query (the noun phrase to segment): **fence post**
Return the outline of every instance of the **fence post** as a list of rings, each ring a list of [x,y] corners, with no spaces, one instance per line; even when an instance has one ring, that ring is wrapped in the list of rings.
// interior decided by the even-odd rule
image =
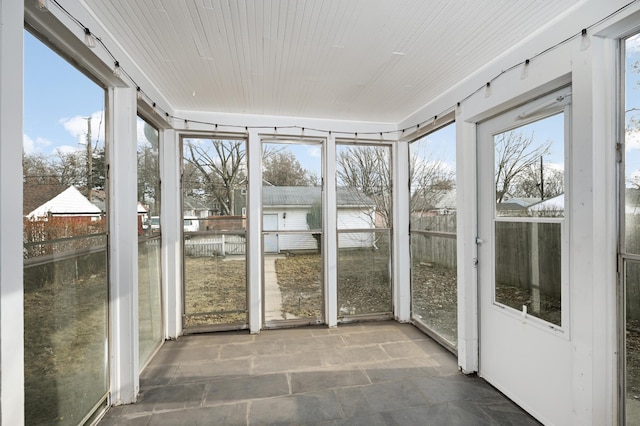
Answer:
[[[225,236],[227,235],[223,234],[222,237],[222,247],[221,251],[223,252],[221,254],[224,258],[225,254]]]

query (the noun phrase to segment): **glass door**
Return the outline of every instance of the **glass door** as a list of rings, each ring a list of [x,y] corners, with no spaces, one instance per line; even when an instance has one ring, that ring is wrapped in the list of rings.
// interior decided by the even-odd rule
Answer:
[[[234,328],[246,328],[248,323],[246,257],[246,143],[245,139],[219,138],[187,138],[182,139],[183,151],[183,173],[182,177],[183,217],[184,305],[183,325],[186,332]]]
[[[275,327],[288,324],[318,324],[324,322],[323,248],[323,216],[324,194],[321,176],[323,146],[321,142],[306,140],[293,142],[279,140],[263,142],[262,163],[263,310],[265,327]]]
[[[565,160],[565,145],[569,147],[570,88],[566,88],[503,114],[478,125],[478,284],[480,335],[479,374],[541,421],[550,424],[571,424],[572,347],[570,343],[567,216],[564,207],[570,195],[565,190],[568,164]]]

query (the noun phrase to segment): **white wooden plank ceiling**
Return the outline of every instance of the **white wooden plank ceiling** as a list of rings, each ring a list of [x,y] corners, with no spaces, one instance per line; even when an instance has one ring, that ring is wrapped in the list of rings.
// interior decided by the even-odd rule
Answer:
[[[579,0],[219,0],[84,0],[89,8],[177,110],[189,110],[388,122],[397,123],[557,16],[576,4]]]

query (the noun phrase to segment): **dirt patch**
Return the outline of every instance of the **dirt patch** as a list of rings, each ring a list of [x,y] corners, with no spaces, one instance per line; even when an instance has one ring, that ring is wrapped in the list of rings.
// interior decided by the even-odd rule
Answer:
[[[185,262],[185,304],[184,327],[190,327],[204,325],[231,324],[243,324],[247,323],[246,304],[246,262],[243,257],[237,259],[209,256],[205,257],[186,257]]]
[[[26,292],[24,296],[25,346],[25,416],[28,424],[78,424],[89,409],[106,393],[107,385],[105,358],[105,338],[107,334],[107,274],[101,273],[57,284],[51,284]]]
[[[282,312],[301,318],[323,319],[322,269],[321,256],[317,254],[300,254],[282,258],[276,259],[275,264],[277,278],[282,297]]]
[[[453,344],[457,346],[457,270],[453,268],[427,262],[419,262],[412,265],[412,309],[414,317]]]

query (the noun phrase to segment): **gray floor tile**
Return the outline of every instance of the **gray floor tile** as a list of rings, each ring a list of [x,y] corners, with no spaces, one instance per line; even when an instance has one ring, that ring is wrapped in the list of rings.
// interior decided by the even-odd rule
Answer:
[[[331,371],[309,372],[291,373],[291,388],[293,394],[329,389],[371,384],[369,379],[361,370],[345,370],[343,371]]]
[[[366,366],[371,364],[390,360],[389,355],[378,345],[374,346],[360,347],[350,347],[342,348],[321,352],[322,364],[326,366],[355,365],[353,366]]]
[[[184,364],[180,365],[176,373],[171,381],[172,384],[177,383],[185,383],[215,380],[232,377],[246,376],[251,374],[252,366],[252,359],[241,359],[239,360],[221,360],[204,363],[190,364]]]
[[[127,406],[125,410],[130,412],[132,411],[145,412],[182,409],[200,406],[204,397],[205,383],[196,383],[194,384],[176,385],[172,386],[152,387],[141,391],[138,400],[135,404]]]
[[[427,378],[423,377],[413,377],[412,381],[428,399],[428,403],[439,403],[466,400],[474,400],[494,397],[499,399],[502,395],[480,378],[474,376],[468,377],[460,374],[455,376]]]
[[[355,333],[343,335],[343,336],[348,346],[358,346],[379,344],[403,341],[409,340],[407,336],[395,330],[389,329],[380,329],[382,330],[368,331],[364,331],[359,333]]]
[[[290,391],[287,375],[283,373],[272,374],[220,380],[207,384],[205,394],[204,405],[210,405],[217,404],[221,402],[235,401],[289,395]]]
[[[302,353],[323,351],[327,351],[329,352],[344,349],[346,348],[346,344],[341,336],[329,335],[325,336],[306,337],[297,339],[285,339],[285,353]]]
[[[239,332],[187,336],[164,344],[141,376],[141,391],[138,403],[111,408],[99,425],[244,425],[248,424],[369,425],[538,425],[534,419],[480,378],[463,376],[458,370],[456,357],[411,325],[386,321],[377,323],[343,324],[334,329],[315,327],[263,331],[258,335]]]
[[[285,397],[266,399],[251,401],[249,408],[249,424],[254,425],[277,424],[308,424],[326,422],[342,418],[340,407],[333,391],[325,391],[323,392],[295,395]]]
[[[142,389],[151,386],[168,385],[178,369],[179,365],[150,365],[145,368],[140,377],[140,385]]]
[[[383,350],[393,359],[399,359],[419,357],[428,357],[429,355],[428,351],[417,344],[413,341],[409,341],[405,342],[385,343],[380,345]]]
[[[183,426],[220,425],[230,426],[237,425],[247,425],[247,403],[241,403],[240,404],[220,405],[222,406],[198,408],[161,413],[155,413],[150,417],[149,426]]]
[[[261,339],[254,342],[238,343],[229,343],[223,346],[221,351],[220,358],[223,359],[231,359],[255,356],[266,355],[281,354],[284,350],[284,342],[282,339],[272,340]]]
[[[253,361],[253,370],[254,374],[264,374],[288,371],[298,371],[308,369],[316,370],[322,367],[322,363],[320,354],[316,352],[310,352],[302,356],[299,354],[279,354],[256,357]]]

